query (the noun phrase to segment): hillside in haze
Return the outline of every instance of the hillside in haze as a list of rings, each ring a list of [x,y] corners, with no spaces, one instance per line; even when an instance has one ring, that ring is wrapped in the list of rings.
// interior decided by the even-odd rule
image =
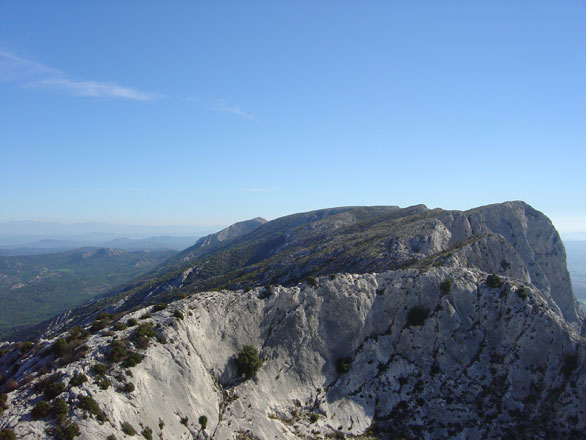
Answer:
[[[174,254],[174,251],[137,251],[131,252],[107,248],[83,248],[78,250],[42,255],[0,257],[0,337],[6,337],[23,328],[34,325],[57,314],[62,313],[141,274],[146,272]]]
[[[565,245],[568,262],[568,267],[571,277],[573,290],[584,311],[586,311],[586,241],[564,241]]]
[[[191,438],[226,440],[359,438],[364,439],[420,439],[585,438],[586,425],[586,321],[572,292],[563,244],[548,218],[524,202],[509,202],[465,211],[430,210],[422,205],[411,207],[344,207],[301,213],[266,222],[255,219],[212,235],[160,265],[150,274],[91,304],[53,321],[48,329],[54,338],[4,345],[0,365],[4,409],[0,423],[23,438],[123,438],[134,435],[166,439]]]

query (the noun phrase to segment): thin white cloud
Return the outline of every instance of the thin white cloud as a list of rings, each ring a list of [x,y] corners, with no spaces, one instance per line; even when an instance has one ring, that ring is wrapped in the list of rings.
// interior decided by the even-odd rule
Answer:
[[[251,120],[255,119],[255,115],[245,112],[240,106],[229,103],[224,100],[217,100],[214,106],[214,110],[216,111],[234,114],[245,119]]]
[[[40,87],[82,97],[95,97],[116,98],[146,101],[155,99],[160,96],[143,92],[130,88],[121,86],[114,83],[85,80],[75,80],[68,77],[64,72],[18,56],[9,52],[0,51],[0,81],[18,82],[22,85],[30,87]]]
[[[33,86],[45,86],[48,88],[59,90],[78,96],[89,97],[110,97],[121,98],[145,101],[155,99],[154,95],[138,91],[130,88],[124,87],[111,83],[104,83],[92,81],[76,81],[65,78],[63,79],[53,79],[41,80],[31,84]]]

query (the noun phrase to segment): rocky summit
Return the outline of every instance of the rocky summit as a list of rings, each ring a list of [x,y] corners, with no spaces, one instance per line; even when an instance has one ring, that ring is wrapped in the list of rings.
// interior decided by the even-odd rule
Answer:
[[[425,207],[347,207],[303,213],[267,222],[258,218],[201,241],[160,266],[148,276],[53,321],[41,339],[3,345],[0,361],[2,374],[0,438],[124,439],[135,435],[150,439],[323,439],[327,438],[416,439],[586,438],[586,346],[584,317],[573,295],[562,242],[548,218],[523,202],[510,202],[464,211],[429,210]]]

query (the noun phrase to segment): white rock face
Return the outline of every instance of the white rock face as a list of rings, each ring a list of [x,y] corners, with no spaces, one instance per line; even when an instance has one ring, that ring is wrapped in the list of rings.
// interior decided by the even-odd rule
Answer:
[[[198,294],[174,303],[166,310],[154,313],[148,321],[158,324],[168,343],[151,342],[142,362],[131,369],[132,377],[124,376],[124,370],[116,363],[108,373],[114,385],[105,391],[90,382],[64,391],[72,420],[79,425],[82,440],[108,437],[125,438],[120,425],[127,421],[139,432],[145,427],[152,428],[153,438],[276,439],[321,438],[339,433],[377,438],[459,438],[463,439],[502,438],[510,434],[519,438],[582,438],[586,428],[586,340],[551,307],[554,290],[541,291],[532,283],[534,269],[519,267],[513,275],[526,282],[527,299],[516,293],[522,283],[507,278],[502,288],[489,288],[485,283],[487,272],[456,267],[402,270],[360,275],[343,274],[319,278],[317,286],[256,288],[248,292],[211,292]],[[1,426],[10,426],[22,438],[46,438],[45,429],[53,424],[50,418],[33,422],[29,412],[39,399],[29,384],[9,394],[8,408],[1,417]],[[112,338],[102,332],[87,341],[90,350],[86,358],[57,369],[67,378],[79,371],[91,376],[90,367],[107,354],[107,345]],[[237,377],[234,357],[245,343],[258,347],[264,362],[255,379],[243,381]],[[108,419],[102,424],[78,408],[78,395],[92,395]],[[53,358],[30,355],[15,376],[19,381]],[[430,311],[420,324],[407,320],[416,305]],[[120,373],[137,388],[129,394],[115,390],[123,384],[115,378]],[[465,249],[449,258],[473,260],[473,252]],[[451,292],[442,292],[438,285],[447,278],[453,281]],[[337,371],[337,361],[347,357],[348,372]],[[463,227],[481,228],[472,221],[455,218]],[[118,340],[131,335],[134,328],[115,332]],[[200,429],[197,419],[204,414],[208,420],[206,429]],[[512,253],[494,256],[517,264]],[[183,321],[172,317],[176,308],[184,314]],[[140,317],[146,310],[140,310],[123,318]]]

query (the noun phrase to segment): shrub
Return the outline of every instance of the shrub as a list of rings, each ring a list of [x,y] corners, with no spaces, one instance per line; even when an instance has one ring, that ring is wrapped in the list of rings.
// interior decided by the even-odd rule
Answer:
[[[564,360],[564,364],[562,367],[561,371],[567,380],[568,379],[572,372],[577,368],[578,364],[578,357],[576,353],[569,353],[565,355]]]
[[[126,383],[123,389],[125,392],[130,393],[134,391],[135,389],[135,387],[133,383],[131,382],[127,382],[129,383]]]
[[[16,440],[16,436],[12,429],[9,428],[5,428],[0,431],[0,440]]]
[[[55,357],[59,357],[63,355],[66,349],[67,345],[67,341],[63,338],[58,338],[52,345],[52,350],[55,355]]]
[[[80,435],[80,431],[78,425],[72,422],[65,418],[59,424],[55,430],[56,437],[61,439],[62,438],[67,440],[71,440]]]
[[[150,338],[156,337],[156,333],[153,329],[153,323],[145,323],[137,327],[133,334],[133,339],[136,345],[141,348],[146,349],[150,342]]]
[[[120,362],[127,356],[126,342],[118,340],[115,340],[110,343],[110,351],[108,355],[108,360],[115,363]]]
[[[312,413],[309,418],[311,424],[316,423],[318,421],[319,417],[316,413]]]
[[[502,280],[499,276],[495,274],[492,274],[487,277],[486,282],[487,286],[491,288],[499,288],[503,285],[503,281]]]
[[[1,393],[0,396],[0,413],[1,415],[4,410],[8,409],[8,405],[7,403],[8,399],[8,395],[4,393]]]
[[[407,317],[407,327],[416,326],[423,326],[426,320],[430,313],[429,309],[421,305],[417,305],[412,307],[408,310]]]
[[[138,318],[141,320],[143,320],[152,318],[152,314],[150,312],[146,312]]]
[[[153,307],[153,311],[156,312],[161,311],[167,309],[168,305],[167,303],[162,302],[155,304]]]
[[[36,404],[31,413],[34,419],[39,419],[47,417],[51,409],[51,406],[48,401],[42,400]]]
[[[60,394],[65,391],[65,386],[63,382],[52,382],[54,383],[50,383],[45,387],[44,392],[44,396],[48,399],[46,400],[51,400],[56,397]]]
[[[173,314],[174,317],[180,320],[182,320],[184,319],[184,315],[183,314],[180,310],[176,309]]]
[[[258,350],[254,346],[250,345],[244,345],[238,354],[236,360],[237,367],[238,369],[238,373],[240,376],[244,375],[247,379],[256,375],[257,371],[259,370],[263,363],[259,356]]]
[[[101,363],[95,363],[92,367],[92,371],[97,375],[102,375],[106,374],[107,370],[107,366]]]
[[[524,300],[528,298],[528,289],[523,286],[520,286],[517,290],[516,292],[519,297],[520,298]]]
[[[107,390],[111,385],[111,382],[107,377],[103,376],[98,376],[95,381],[95,382],[99,387],[99,388],[103,390]]]
[[[352,363],[352,359],[348,357],[343,357],[336,360],[336,371],[340,374],[344,374],[350,371]]]
[[[125,368],[130,368],[142,362],[143,356],[138,353],[134,352],[132,352],[128,354],[127,358],[123,361],[122,366]]]
[[[136,326],[138,322],[135,318],[129,318],[126,323],[127,327],[129,327]]]
[[[152,440],[152,429],[149,427],[145,427],[142,432],[143,437],[144,437],[148,440]]]
[[[114,434],[110,434],[107,438],[106,436],[106,440],[117,440]]]
[[[133,426],[128,422],[122,422],[121,425],[122,432],[126,434],[126,435],[133,436],[137,434],[137,433]]]
[[[79,396],[79,408],[85,410],[96,417],[96,419],[102,422],[106,421],[106,416],[100,408],[98,404],[92,397],[88,396]]]
[[[127,326],[124,322],[120,321],[117,321],[114,325],[114,330],[119,331],[125,330],[127,327]]]
[[[310,286],[315,287],[319,284],[318,283],[317,279],[313,276],[310,275],[305,278],[305,280]]]
[[[198,421],[202,429],[205,430],[207,426],[208,419],[207,416],[203,415],[201,416],[200,416]]]
[[[68,338],[67,339],[68,341],[79,340],[85,340],[89,334],[85,329],[80,326],[76,326],[69,330]]]
[[[20,348],[20,351],[23,353],[27,352],[33,348],[34,344],[32,341],[26,341],[24,342],[23,342]]]
[[[447,278],[443,280],[442,280],[439,287],[441,292],[445,294],[447,294],[451,292],[453,283],[451,279]]]
[[[189,422],[188,416],[183,416],[185,417],[181,417],[180,422],[187,427],[188,425],[188,420]]]
[[[56,398],[54,403],[52,407],[52,413],[54,417],[56,417],[60,415],[67,415],[68,411],[68,406],[64,399],[60,398]]]
[[[77,373],[70,379],[69,384],[71,386],[78,386],[83,384],[83,383],[87,381],[87,377],[85,374],[81,373]]]

